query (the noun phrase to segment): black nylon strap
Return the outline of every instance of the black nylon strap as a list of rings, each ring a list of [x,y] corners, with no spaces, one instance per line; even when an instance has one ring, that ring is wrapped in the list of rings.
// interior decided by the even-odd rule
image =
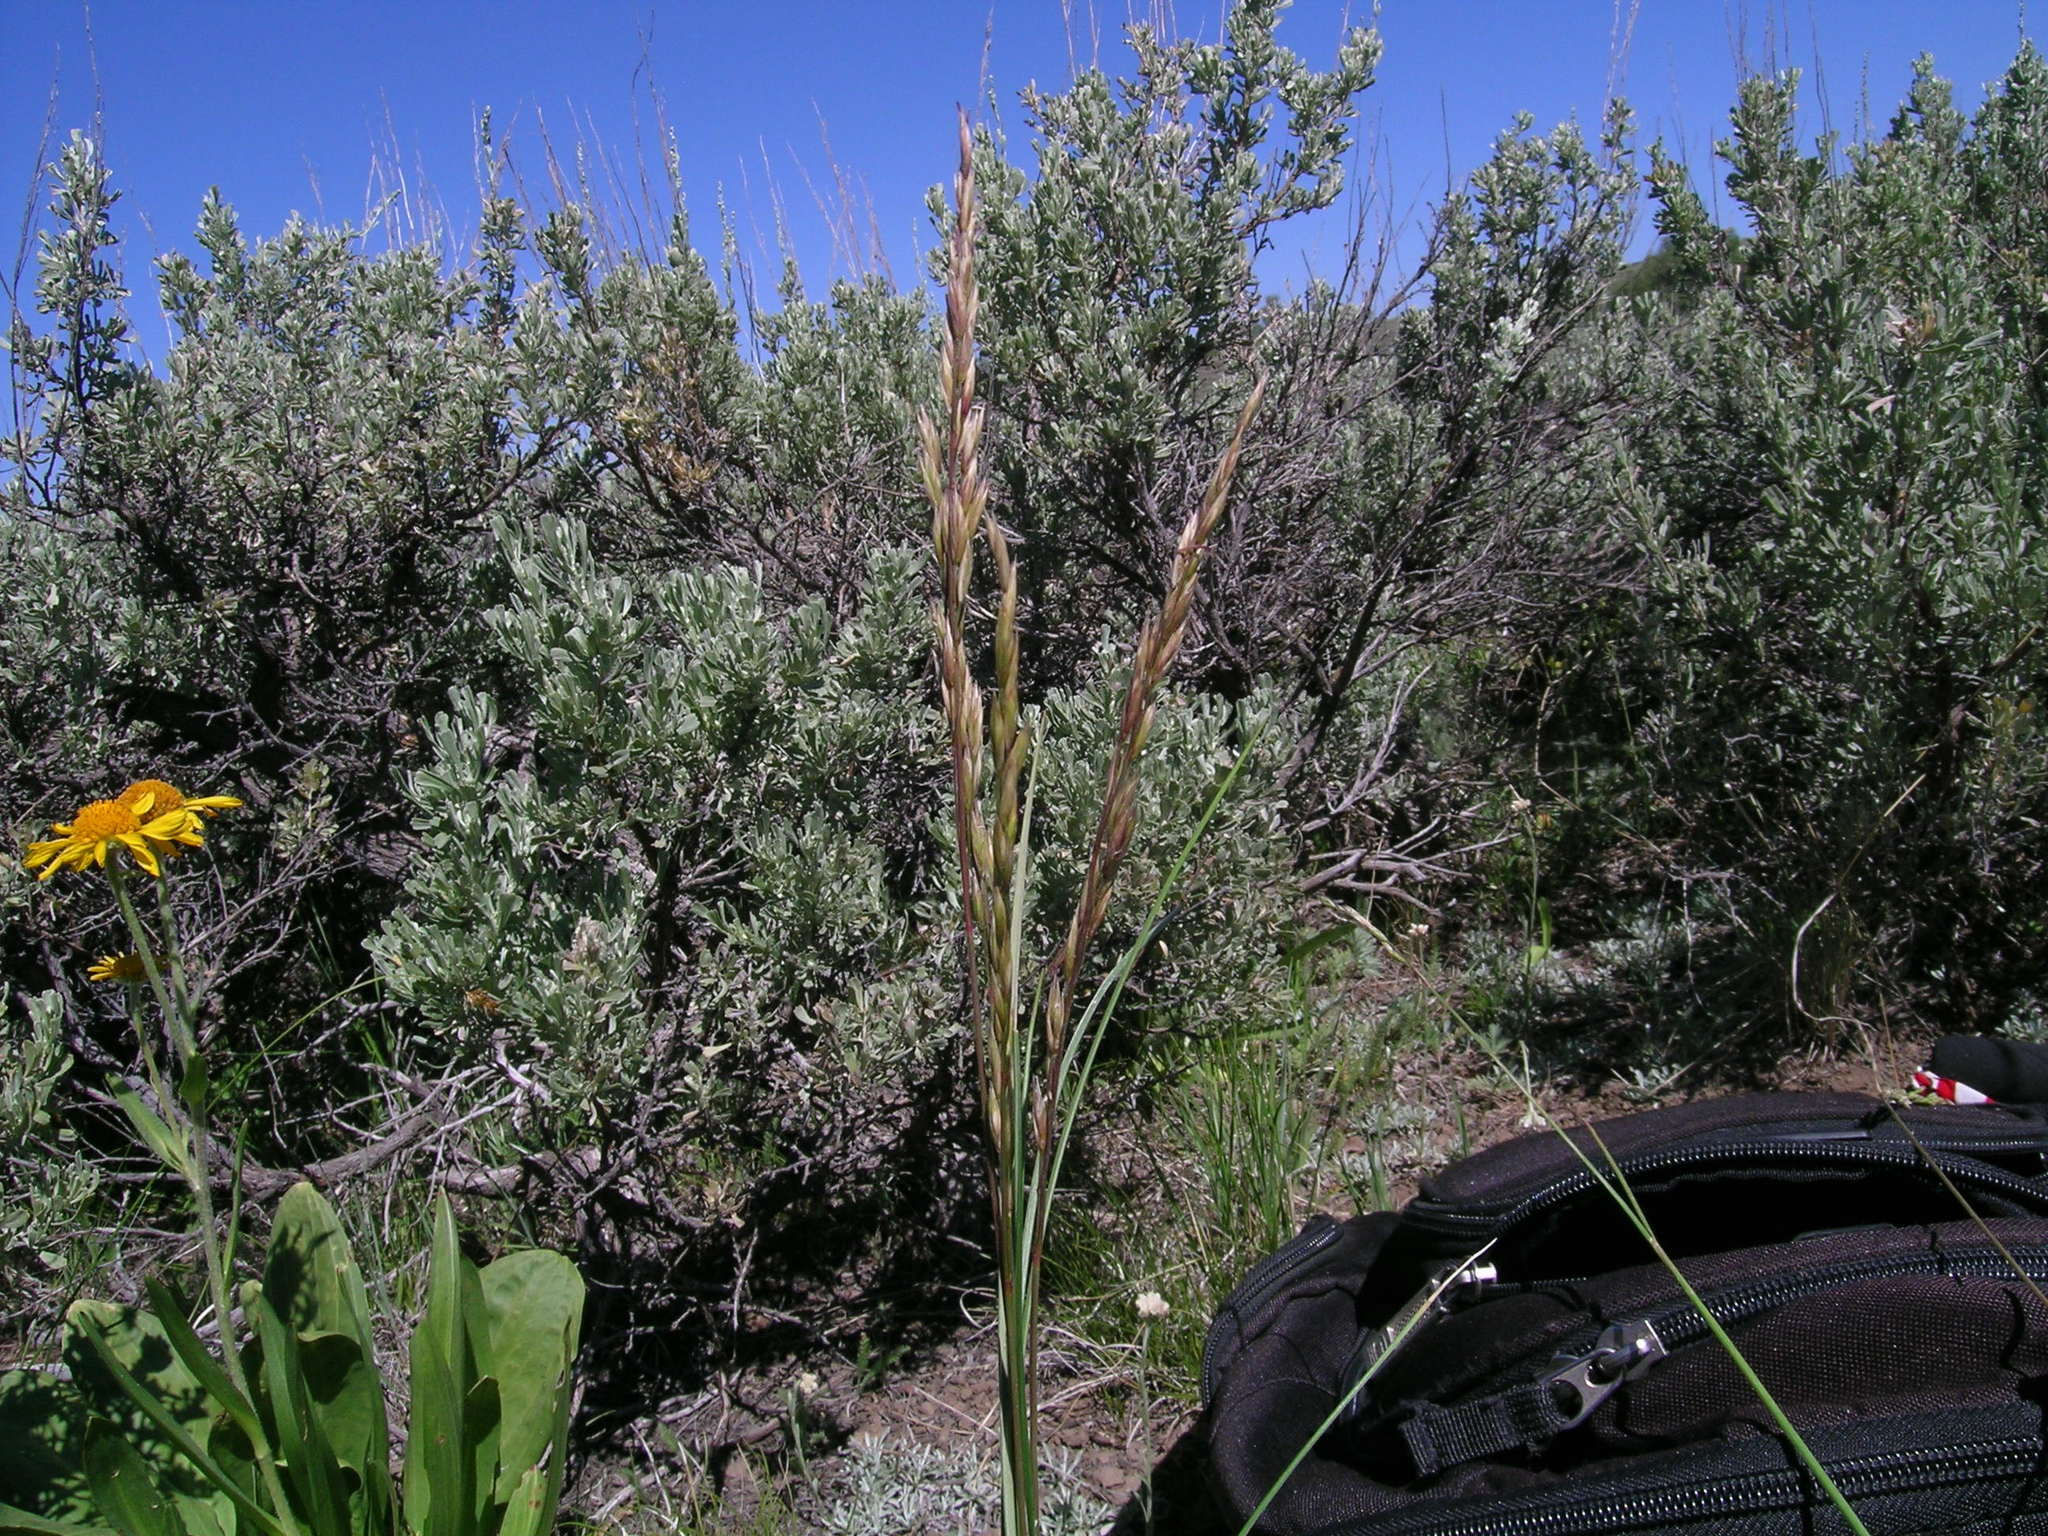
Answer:
[[[1423,1404],[1398,1428],[1420,1477],[1508,1451],[1537,1449],[1570,1424],[1572,1416],[1559,1408],[1548,1382],[1521,1386],[1477,1402],[1451,1407]]]

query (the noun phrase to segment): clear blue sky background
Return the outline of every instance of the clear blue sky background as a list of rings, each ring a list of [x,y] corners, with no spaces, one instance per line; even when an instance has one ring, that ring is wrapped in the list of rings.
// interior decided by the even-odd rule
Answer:
[[[53,88],[55,145],[103,104],[105,149],[121,188],[127,280],[148,292],[147,257],[192,246],[190,231],[207,186],[218,185],[252,234],[272,234],[292,211],[361,222],[378,161],[418,192],[423,179],[459,231],[474,222],[473,119],[488,104],[532,190],[544,187],[543,126],[558,150],[595,139],[630,163],[637,133],[653,152],[655,90],[674,128],[700,249],[714,249],[721,189],[752,256],[772,275],[776,196],[813,293],[851,264],[832,232],[836,165],[868,210],[895,279],[910,282],[931,239],[922,197],[950,171],[952,105],[975,102],[984,64],[1014,137],[1022,132],[1015,92],[1029,82],[1056,87],[1096,52],[1110,70],[1123,68],[1127,0],[1093,0],[1041,0],[583,0],[545,5],[528,0],[332,0],[94,0],[0,0],[0,193],[24,197]],[[1661,134],[1703,172],[1742,67],[1815,63],[1837,129],[1888,121],[1918,52],[1931,52],[1968,107],[2011,60],[2022,32],[2019,0],[1801,0],[1774,9],[1715,0],[1641,0],[1621,85],[1638,110],[1643,143]],[[1544,126],[1571,115],[1595,123],[1609,82],[1618,21],[1611,0],[1386,0],[1378,22],[1387,46],[1378,83],[1364,98],[1365,129],[1392,209],[1419,219],[1451,173],[1462,177],[1519,109]],[[1349,11],[1343,0],[1296,0],[1281,38],[1313,62],[1327,64]],[[1336,218],[1298,234],[1268,262],[1268,279],[1284,283],[1334,259],[1343,232]],[[1224,0],[1181,0],[1173,19],[1182,33],[1214,38]],[[1809,93],[1808,130],[1821,128],[1820,95]]]

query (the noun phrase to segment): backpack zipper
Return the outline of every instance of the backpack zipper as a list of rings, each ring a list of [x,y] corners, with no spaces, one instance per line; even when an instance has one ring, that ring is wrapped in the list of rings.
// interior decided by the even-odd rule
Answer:
[[[1359,1391],[1359,1384],[1388,1357],[1422,1329],[1450,1310],[1459,1296],[1498,1283],[1498,1267],[1482,1261],[1490,1243],[1471,1256],[1440,1265],[1427,1276],[1422,1287],[1381,1327],[1362,1333],[1341,1374],[1344,1402],[1339,1421],[1351,1419],[1362,1413],[1370,1394]]]
[[[2008,1249],[2009,1256],[1988,1249],[1945,1254],[1927,1252],[1841,1262],[1804,1271],[1796,1278],[1788,1277],[1720,1288],[1704,1298],[1715,1319],[1724,1324],[1744,1320],[1809,1294],[1863,1281],[1907,1275],[1992,1279],[2014,1275],[2015,1264],[2027,1280],[2048,1281],[2048,1246]],[[1706,1337],[1712,1330],[1688,1302],[1649,1315],[1646,1320],[1665,1344],[1667,1351]],[[1577,1354],[1603,1332],[1595,1325],[1560,1347],[1560,1354]],[[1546,1286],[1570,1282],[1542,1282]]]
[[[1218,1334],[1225,1315],[1235,1315],[1241,1335],[1243,1321],[1251,1316],[1323,1251],[1337,1241],[1342,1225],[1325,1213],[1317,1213],[1296,1236],[1254,1265],[1226,1299],[1205,1338],[1200,1373],[1201,1400],[1205,1405],[1214,1399],[1219,1349],[1223,1343]]]
[[[1549,1509],[1448,1519],[1418,1507],[1411,1514],[1381,1515],[1321,1528],[1313,1536],[1544,1536],[1588,1536],[1604,1530],[1645,1529],[1651,1522],[1797,1512],[1827,1507],[1804,1469],[1784,1469],[1740,1474],[1633,1494],[1602,1492],[1595,1482],[1553,1501]],[[2034,1473],[2038,1468],[2042,1444],[2037,1436],[2008,1436],[1959,1446],[1882,1453],[1823,1462],[1840,1490],[1849,1499]]]
[[[1929,1162],[1912,1145],[1893,1146],[1866,1141],[1773,1139],[1764,1141],[1693,1146],[1619,1159],[1624,1177],[1770,1158],[1849,1165],[1923,1168]],[[1420,1200],[1413,1202],[1403,1217],[1426,1229],[1468,1235],[1477,1230],[1493,1235],[1601,1187],[1591,1171],[1581,1167],[1563,1175],[1511,1205],[1474,1208]],[[2035,1181],[1971,1159],[1936,1157],[1933,1162],[1953,1179],[2019,1197],[2036,1211],[2048,1215],[2048,1189]]]
[[[1591,1325],[1566,1336],[1540,1377],[1422,1412],[1431,1427],[1423,1434],[1420,1423],[1403,1433],[1425,1476],[1516,1447],[1533,1449],[1585,1421],[1629,1381],[1635,1380],[1678,1348],[1704,1339],[1712,1332],[1697,1309],[1683,1302],[1623,1322]],[[2016,1266],[2027,1279],[2048,1279],[2048,1248],[2035,1246],[2003,1254],[1982,1249],[1946,1254],[1929,1252],[1841,1262],[1801,1271],[1797,1276],[1724,1287],[1702,1297],[1714,1318],[1723,1325],[1768,1312],[1790,1301],[1861,1281],[1905,1275],[1995,1279],[2012,1275]],[[1450,1438],[1456,1449],[1444,1453],[1441,1424],[1447,1420],[1495,1422],[1491,1409],[1509,1409],[1503,1417],[1523,1438],[1513,1444],[1488,1441],[1469,1432]],[[1369,1393],[1361,1393],[1352,1417],[1363,1415]],[[1535,1290],[1572,1282],[1545,1282]],[[1347,1371],[1346,1387],[1358,1378]]]

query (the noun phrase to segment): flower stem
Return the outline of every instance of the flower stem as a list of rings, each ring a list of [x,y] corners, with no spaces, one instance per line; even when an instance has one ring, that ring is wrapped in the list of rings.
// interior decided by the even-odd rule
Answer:
[[[171,1038],[178,1081],[177,1110],[163,1080],[139,1009],[130,1011],[150,1079],[167,1123],[182,1125],[187,1144],[183,1173],[195,1207],[197,1234],[207,1274],[209,1296],[218,1325],[221,1361],[231,1383],[246,1403],[254,1400],[235,1339],[226,1268],[218,1235],[210,1182],[206,1081],[194,1021],[190,990],[180,953],[174,909],[160,879],[157,884],[161,942],[151,934],[134,907],[123,872],[110,861],[106,874]],[[277,1518],[291,1531],[297,1528],[279,1473],[276,1458],[257,1419],[254,1452]]]

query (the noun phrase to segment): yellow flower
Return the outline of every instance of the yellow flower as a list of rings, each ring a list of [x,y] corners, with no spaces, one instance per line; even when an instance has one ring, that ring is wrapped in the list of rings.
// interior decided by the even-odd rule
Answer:
[[[197,819],[181,808],[165,814],[153,814],[153,806],[143,813],[151,816],[146,823],[135,809],[116,801],[93,801],[76,812],[71,823],[54,823],[57,838],[31,844],[25,863],[29,869],[40,869],[38,879],[46,879],[60,868],[83,870],[91,866],[105,867],[109,852],[120,847],[152,877],[162,874],[157,850],[173,843],[197,844],[202,840],[196,830],[189,830],[186,823]]]
[[[240,799],[229,796],[186,797],[172,785],[159,779],[143,779],[131,783],[117,798],[117,802],[134,811],[138,818],[148,818],[152,822],[170,815],[178,815],[182,835],[166,840],[153,839],[162,853],[177,854],[185,846],[199,846],[203,840],[201,817],[211,819],[222,809],[235,808],[244,804]]]
[[[98,982],[140,983],[146,980],[147,974],[140,954],[132,951],[124,954],[103,956],[87,970],[88,979]]]

